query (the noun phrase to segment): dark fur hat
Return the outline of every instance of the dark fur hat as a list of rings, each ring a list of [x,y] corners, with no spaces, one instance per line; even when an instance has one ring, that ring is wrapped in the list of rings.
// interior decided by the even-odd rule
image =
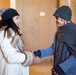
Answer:
[[[2,20],[6,20],[18,15],[20,14],[14,9],[12,8],[2,8],[0,11],[0,15]]]

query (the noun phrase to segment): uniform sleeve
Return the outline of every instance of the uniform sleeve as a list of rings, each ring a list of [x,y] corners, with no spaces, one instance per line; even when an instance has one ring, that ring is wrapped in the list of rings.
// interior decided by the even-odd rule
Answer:
[[[41,50],[40,49],[41,53],[41,59],[43,57],[50,56],[54,54],[54,50],[53,45],[48,48]]]
[[[10,63],[16,63],[14,64],[19,63],[23,63],[24,62],[26,57],[25,54],[18,52],[17,52],[16,48],[13,47],[10,43],[8,39],[4,39],[2,43],[1,44],[1,48],[5,58],[6,58],[7,62]]]
[[[67,60],[62,63],[59,64],[59,65],[65,73],[71,68],[75,66],[76,64],[76,59],[72,54]]]

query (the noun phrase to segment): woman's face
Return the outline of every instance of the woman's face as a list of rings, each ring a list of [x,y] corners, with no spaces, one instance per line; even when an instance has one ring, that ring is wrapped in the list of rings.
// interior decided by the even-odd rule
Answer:
[[[14,22],[19,28],[20,22],[19,16],[14,16],[13,19]]]

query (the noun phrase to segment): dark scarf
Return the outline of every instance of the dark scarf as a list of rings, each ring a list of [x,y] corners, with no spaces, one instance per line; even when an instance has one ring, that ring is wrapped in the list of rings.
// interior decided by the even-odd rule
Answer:
[[[62,42],[64,42],[69,48],[70,46],[70,50],[72,54],[76,57],[76,25],[72,23],[71,23],[69,24],[68,24],[64,26],[59,28],[58,31],[59,40]]]
[[[56,48],[55,61],[54,66],[55,66],[60,63],[66,60],[66,55],[69,50],[69,56],[72,54],[76,59],[76,25],[71,22],[72,23],[68,23],[68,24],[58,28],[57,35],[57,40],[56,38],[57,43],[56,44]],[[62,54],[62,52],[63,52],[63,53]]]

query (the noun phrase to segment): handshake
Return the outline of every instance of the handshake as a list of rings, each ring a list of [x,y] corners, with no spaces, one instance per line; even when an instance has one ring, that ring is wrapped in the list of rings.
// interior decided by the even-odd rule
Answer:
[[[36,50],[38,51],[34,51],[33,53],[35,57],[41,57],[41,53],[40,50]]]
[[[22,52],[25,54],[25,60],[22,64],[22,65],[27,66],[31,65],[33,63],[34,59],[34,57],[41,57],[41,53],[40,50],[39,50],[32,52],[26,51]]]

